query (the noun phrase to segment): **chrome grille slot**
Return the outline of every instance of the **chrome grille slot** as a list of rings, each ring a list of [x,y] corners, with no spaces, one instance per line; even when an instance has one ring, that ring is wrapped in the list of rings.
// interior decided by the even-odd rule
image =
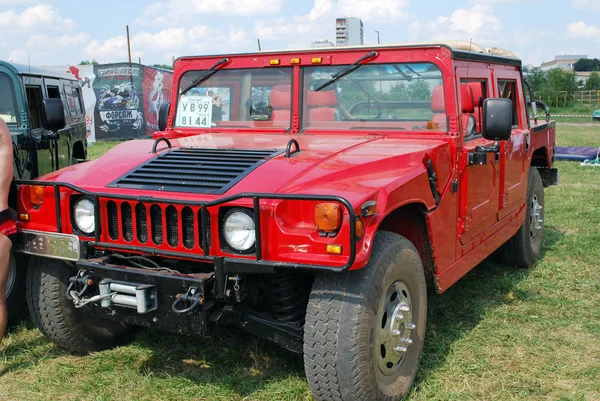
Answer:
[[[107,203],[108,223],[108,229],[109,235],[111,239],[116,240],[119,238],[119,221],[118,217],[117,206],[114,201],[110,201]]]
[[[122,234],[124,239],[129,242],[133,239],[133,222],[132,209],[130,204],[124,201],[121,205],[121,218],[122,228],[121,226]]]
[[[163,242],[163,233],[162,214],[162,210],[159,205],[153,204],[150,209],[151,224],[151,228],[152,240],[155,245],[161,245]]]
[[[179,232],[178,213],[175,207],[171,205],[166,208],[166,231],[167,243],[172,247],[178,246],[179,241]]]
[[[146,206],[139,202],[136,206],[136,224],[137,238],[140,243],[145,244],[148,240],[148,234],[147,213]]]

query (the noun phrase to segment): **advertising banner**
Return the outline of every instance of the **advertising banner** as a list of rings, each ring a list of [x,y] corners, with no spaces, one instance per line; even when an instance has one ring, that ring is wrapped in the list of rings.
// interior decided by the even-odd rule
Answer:
[[[146,125],[146,133],[150,138],[154,132],[158,130],[158,113],[161,104],[166,101],[170,101],[173,82],[173,75],[170,71],[161,70],[149,67],[143,67],[143,88],[144,110]]]
[[[145,122],[143,110],[143,91],[142,87],[143,69],[141,65],[122,63],[123,64],[100,65],[94,66],[95,79],[93,85],[96,98],[95,116],[96,140],[109,139],[132,139],[146,136]]]

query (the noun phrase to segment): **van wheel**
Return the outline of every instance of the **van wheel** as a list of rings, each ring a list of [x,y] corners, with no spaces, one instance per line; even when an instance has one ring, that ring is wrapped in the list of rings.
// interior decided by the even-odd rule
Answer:
[[[497,261],[502,264],[524,268],[529,268],[538,260],[541,248],[544,226],[544,191],[542,179],[536,167],[530,169],[528,180],[526,213],[525,220],[517,233],[502,246],[496,253]]]
[[[380,231],[376,235],[369,263],[364,269],[336,274],[323,274],[316,277],[308,303],[304,333],[304,364],[309,385],[317,401],[383,400],[394,401],[403,399],[410,390],[417,371],[424,340],[426,320],[426,286],[423,268],[419,255],[412,243],[405,238],[390,232]]]
[[[17,256],[11,251],[10,257],[8,274],[5,292],[8,315],[8,325],[11,326],[15,325],[20,317],[22,317],[26,310],[25,283],[27,263],[27,258],[21,255]]]
[[[62,261],[44,258],[33,257],[30,263],[27,275],[26,292],[27,300],[31,315],[37,326],[44,335],[58,345],[71,351],[79,353],[85,353],[109,348],[123,343],[129,340],[132,332],[126,325],[117,322],[94,318],[81,315],[70,300],[64,296],[69,283],[69,277],[75,274],[68,264]]]

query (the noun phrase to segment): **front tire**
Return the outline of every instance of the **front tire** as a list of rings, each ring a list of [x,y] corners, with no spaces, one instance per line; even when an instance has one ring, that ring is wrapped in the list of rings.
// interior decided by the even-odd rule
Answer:
[[[11,251],[9,263],[9,268],[5,292],[7,309],[8,311],[8,327],[12,326],[16,324],[20,318],[24,315],[26,310],[25,283],[27,263],[27,257],[22,255],[16,255]]]
[[[529,171],[526,201],[526,215],[523,223],[516,234],[505,243],[497,252],[497,260],[502,264],[524,268],[530,268],[538,259],[540,254],[542,242],[544,226],[544,189],[542,180],[537,168],[533,167]]]
[[[29,309],[32,317],[37,326],[45,336],[61,347],[77,353],[85,353],[109,348],[123,343],[129,340],[131,336],[131,331],[126,325],[116,322],[88,317],[81,315],[72,302],[64,296],[69,283],[69,277],[76,273],[66,262],[50,259],[33,257],[28,268],[26,287],[26,293]]]
[[[309,385],[317,401],[385,400],[396,401],[403,399],[409,391],[416,375],[424,340],[426,320],[426,286],[423,268],[419,255],[412,243],[405,238],[390,232],[381,231],[376,234],[369,263],[364,269],[333,275],[318,275],[315,280],[307,308],[304,338],[304,364]]]

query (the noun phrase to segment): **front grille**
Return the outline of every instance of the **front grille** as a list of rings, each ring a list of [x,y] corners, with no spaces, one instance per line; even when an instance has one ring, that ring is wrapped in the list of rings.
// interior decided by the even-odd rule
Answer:
[[[124,176],[111,183],[109,187],[129,188],[178,192],[213,194],[223,194],[237,183],[246,175],[270,158],[279,155],[281,151],[263,150],[215,149],[179,148],[164,153],[139,166]]]
[[[187,249],[202,249],[201,242],[201,208],[196,206],[186,206],[180,209],[172,205],[148,204],[124,201],[119,206],[113,201],[108,201],[104,209],[108,226],[108,235],[110,239],[116,241],[121,239],[127,242],[132,242],[135,238],[140,245],[175,248],[182,245]],[[210,229],[207,233],[207,241],[210,248]],[[211,226],[207,218],[207,227]],[[120,217],[118,212],[120,208]]]

